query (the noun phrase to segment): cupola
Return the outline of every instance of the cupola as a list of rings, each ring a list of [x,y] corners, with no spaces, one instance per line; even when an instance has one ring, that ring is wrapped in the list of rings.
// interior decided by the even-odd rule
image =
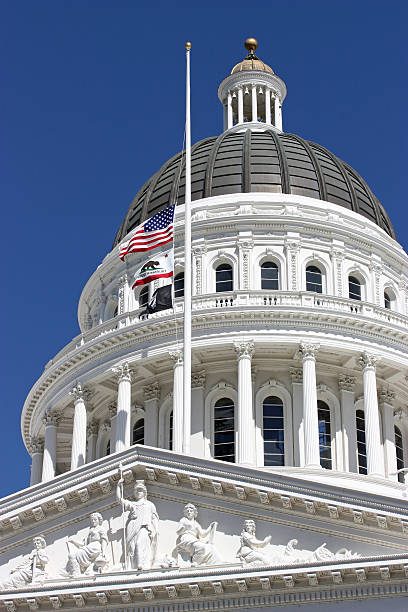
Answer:
[[[282,104],[286,94],[286,87],[284,82],[273,72],[272,68],[255,55],[258,44],[255,38],[249,38],[244,42],[248,54],[243,60],[234,66],[229,76],[223,80],[218,89],[218,96],[224,108],[224,130],[228,130],[234,127],[249,123],[257,125],[262,129],[266,125],[282,132]]]

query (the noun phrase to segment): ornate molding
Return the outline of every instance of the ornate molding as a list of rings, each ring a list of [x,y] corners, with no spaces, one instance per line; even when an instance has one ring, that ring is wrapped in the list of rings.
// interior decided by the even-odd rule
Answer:
[[[174,367],[183,363],[183,352],[180,350],[176,350],[172,351],[169,351],[169,355],[173,361]]]
[[[303,368],[291,367],[290,370],[290,374],[292,382],[293,383],[302,383],[303,381]]]
[[[92,435],[97,435],[99,430],[99,424],[96,420],[92,420],[87,427],[87,438],[88,438]]]
[[[158,382],[156,381],[144,386],[143,389],[143,396],[145,401],[148,400],[159,400],[160,398],[160,387]]]
[[[84,402],[89,400],[91,396],[91,394],[90,390],[82,387],[81,383],[78,383],[69,393],[70,396],[72,396],[74,400],[74,404],[78,403],[79,402]]]
[[[302,359],[316,359],[316,354],[320,347],[320,344],[316,343],[312,343],[302,342],[301,343],[299,347],[299,351],[302,357]]]
[[[42,438],[38,437],[31,437],[30,440],[29,447],[29,451],[31,455],[35,454],[36,453],[42,453],[44,448],[44,441]]]
[[[205,386],[206,374],[205,370],[202,370],[198,372],[192,372],[191,378],[191,382],[192,388],[202,388]]]
[[[57,426],[61,420],[62,416],[61,413],[51,409],[47,409],[42,420],[46,427],[50,425],[53,426]]]
[[[125,362],[116,367],[112,368],[112,372],[116,375],[118,383],[120,383],[124,381],[129,382],[131,382],[132,378],[132,372],[127,361],[125,361]]]
[[[394,401],[396,396],[395,392],[388,389],[381,389],[378,394],[379,401],[382,403],[392,404]]]
[[[364,370],[368,368],[376,370],[376,364],[380,362],[381,361],[381,357],[371,354],[366,351],[364,351],[360,357],[359,357],[357,362],[360,367]]]
[[[234,344],[234,348],[237,354],[238,359],[244,358],[252,358],[255,348],[254,342],[255,341],[252,340],[245,342],[235,342]]]
[[[342,391],[353,391],[355,386],[356,381],[356,377],[349,375],[345,374],[341,374],[339,377],[338,381],[339,389]]]
[[[116,417],[117,413],[117,402],[115,401],[109,403],[108,408],[110,419]]]

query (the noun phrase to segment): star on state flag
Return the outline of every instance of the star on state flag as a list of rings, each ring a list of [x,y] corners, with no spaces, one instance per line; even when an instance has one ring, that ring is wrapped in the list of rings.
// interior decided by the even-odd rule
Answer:
[[[132,290],[137,286],[143,285],[149,283],[154,280],[160,278],[167,278],[172,277],[174,273],[173,258],[173,250],[169,250],[153,256],[142,265],[137,271],[134,276],[134,281],[132,286]]]
[[[125,256],[131,253],[147,251],[166,244],[173,240],[173,227],[175,205],[172,205],[159,212],[142,224],[137,227],[130,239],[122,244],[119,249],[119,257],[124,261]]]

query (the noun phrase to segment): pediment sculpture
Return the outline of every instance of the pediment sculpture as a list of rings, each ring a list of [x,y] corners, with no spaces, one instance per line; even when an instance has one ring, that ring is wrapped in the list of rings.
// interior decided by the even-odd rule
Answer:
[[[180,519],[177,530],[177,535],[176,546],[173,552],[173,557],[177,558],[177,563],[180,567],[206,565],[216,565],[222,563],[221,558],[214,545],[214,539],[218,523],[213,521],[207,529],[203,529],[197,520],[198,510],[194,504],[189,503],[184,506],[184,516]]]
[[[91,575],[96,571],[101,572],[108,562],[106,555],[108,540],[107,530],[103,526],[103,518],[100,513],[95,512],[90,515],[90,521],[91,525],[89,529],[88,534],[84,540],[81,540],[76,537],[69,538],[67,543],[68,553],[67,571],[71,577],[80,577],[82,574]]]
[[[46,573],[46,566],[49,560],[46,550],[46,542],[44,538],[40,536],[33,537],[34,548],[29,555],[26,556],[21,563],[11,570],[8,578],[1,585],[2,590],[20,588],[30,584],[34,584],[43,582],[47,576]]]

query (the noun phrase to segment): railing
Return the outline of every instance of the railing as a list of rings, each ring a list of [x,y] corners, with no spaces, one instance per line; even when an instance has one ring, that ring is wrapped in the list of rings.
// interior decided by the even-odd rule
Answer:
[[[408,317],[399,313],[365,302],[359,302],[351,299],[306,292],[262,291],[235,291],[231,292],[210,294],[202,296],[193,296],[192,301],[193,314],[202,311],[208,311],[221,309],[228,310],[252,310],[276,309],[301,311],[314,310],[346,314],[384,322],[408,330]],[[88,345],[94,340],[126,327],[139,324],[144,325],[148,324],[145,317],[141,319],[140,314],[145,308],[119,315],[77,336],[56,355],[44,368],[49,367],[60,359],[81,346]],[[149,315],[148,321],[156,320],[165,317],[174,317],[173,313],[166,310]],[[176,316],[183,314],[183,299],[178,297],[175,301],[174,310]]]

